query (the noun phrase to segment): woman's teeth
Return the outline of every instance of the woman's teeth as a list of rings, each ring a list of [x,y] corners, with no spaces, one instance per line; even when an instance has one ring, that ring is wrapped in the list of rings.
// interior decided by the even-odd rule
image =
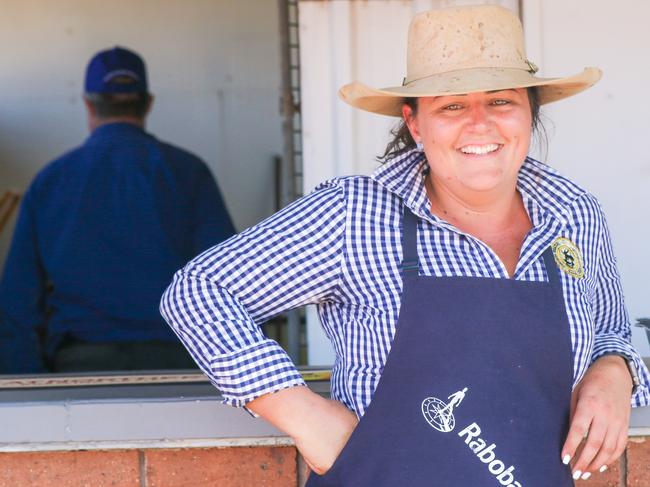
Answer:
[[[487,144],[485,145],[471,145],[465,146],[460,148],[461,152],[468,154],[474,154],[481,155],[496,151],[500,146],[497,144]]]

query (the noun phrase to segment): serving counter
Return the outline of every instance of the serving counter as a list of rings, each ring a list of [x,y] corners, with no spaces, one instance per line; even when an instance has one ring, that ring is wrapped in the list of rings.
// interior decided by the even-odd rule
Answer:
[[[118,487],[210,485],[247,486],[300,486],[304,481],[306,470],[290,439],[263,421],[254,418],[245,411],[221,404],[219,392],[198,372],[169,374],[132,374],[118,375],[6,377],[0,381],[0,487],[41,486],[109,486]],[[633,410],[628,449],[622,460],[604,475],[596,474],[588,481],[591,486],[650,486],[650,407]],[[302,372],[312,390],[327,396],[329,388],[329,372],[305,368]]]

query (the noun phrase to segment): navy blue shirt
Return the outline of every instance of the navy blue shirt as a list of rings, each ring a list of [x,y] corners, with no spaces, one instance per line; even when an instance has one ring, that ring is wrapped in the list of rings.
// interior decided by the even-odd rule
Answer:
[[[47,352],[50,356],[66,336],[89,342],[162,340],[177,339],[159,315],[158,306],[160,296],[176,270],[197,254],[234,234],[234,229],[215,181],[206,165],[194,155],[158,140],[134,124],[112,123],[97,128],[83,145],[47,165],[35,178],[24,197],[0,287],[0,373],[35,372],[43,369],[36,329],[47,326]]]

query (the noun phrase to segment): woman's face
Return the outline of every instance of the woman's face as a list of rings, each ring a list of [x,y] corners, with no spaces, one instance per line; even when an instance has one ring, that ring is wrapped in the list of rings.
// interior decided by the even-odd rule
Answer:
[[[404,105],[403,114],[413,138],[423,144],[434,185],[441,184],[459,196],[467,193],[514,190],[518,172],[529,150],[532,128],[531,110],[526,89],[511,89],[507,90],[459,95],[419,98],[415,117],[410,107]]]

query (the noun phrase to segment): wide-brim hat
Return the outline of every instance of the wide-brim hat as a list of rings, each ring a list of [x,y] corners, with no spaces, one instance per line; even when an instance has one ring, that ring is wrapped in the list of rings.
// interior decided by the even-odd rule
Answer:
[[[539,78],[534,75],[539,69],[526,57],[522,24],[512,11],[499,6],[487,5],[443,9],[424,12],[414,16],[409,28],[407,47],[407,74],[401,86],[376,89],[357,81],[343,86],[339,92],[339,97],[352,106],[371,112],[393,116],[401,116],[404,98],[452,95],[516,88],[537,87],[539,104],[545,104],[574,95],[594,85],[603,76],[599,68],[589,67],[574,76],[559,78]]]

